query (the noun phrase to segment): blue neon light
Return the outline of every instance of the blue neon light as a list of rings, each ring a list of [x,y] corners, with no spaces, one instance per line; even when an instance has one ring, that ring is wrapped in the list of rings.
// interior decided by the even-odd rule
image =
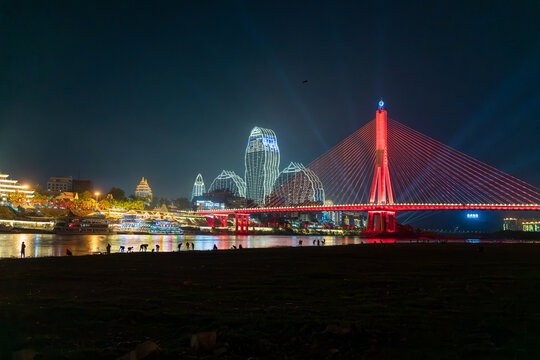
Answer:
[[[263,137],[262,140],[264,147],[265,145],[265,150],[271,149],[277,152],[279,151],[278,148],[276,139],[269,137]]]

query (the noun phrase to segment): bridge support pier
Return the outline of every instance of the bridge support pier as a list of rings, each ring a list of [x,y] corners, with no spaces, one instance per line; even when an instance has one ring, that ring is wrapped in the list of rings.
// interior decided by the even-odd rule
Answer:
[[[368,217],[367,232],[377,233],[392,232],[396,232],[396,212],[392,211],[368,211]]]
[[[221,227],[227,227],[227,221],[228,215],[220,214],[213,214],[212,223],[212,228],[216,228],[219,227],[217,222],[221,223]]]
[[[248,233],[249,219],[249,214],[242,214],[236,213],[235,215],[236,233],[239,234],[246,234]]]

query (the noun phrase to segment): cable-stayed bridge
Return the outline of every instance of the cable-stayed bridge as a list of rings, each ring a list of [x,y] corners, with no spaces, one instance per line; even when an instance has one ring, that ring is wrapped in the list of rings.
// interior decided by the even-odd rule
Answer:
[[[368,232],[392,232],[396,230],[396,211],[469,210],[497,210],[530,211],[540,210],[540,189],[465,154],[387,117],[387,113],[381,100],[374,119],[310,163],[306,168],[316,175],[322,184],[327,201],[323,203],[307,202],[299,204],[290,204],[287,199],[305,183],[291,178],[285,186],[277,187],[261,206],[250,208],[198,211],[198,213],[212,216],[224,225],[229,214],[235,214],[237,232],[247,232],[249,214],[334,211],[363,211],[368,213]]]

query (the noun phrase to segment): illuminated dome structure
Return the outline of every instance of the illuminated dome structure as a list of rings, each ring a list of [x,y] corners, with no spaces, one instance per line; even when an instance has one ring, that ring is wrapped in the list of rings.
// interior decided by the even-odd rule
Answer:
[[[280,155],[276,136],[273,130],[258,127],[254,127],[251,132],[248,139],[248,143],[245,154],[245,171],[246,193],[246,198],[252,200],[259,205],[264,204],[266,198],[271,192],[274,183],[279,174]]]
[[[137,186],[135,192],[135,196],[136,196],[140,198],[147,198],[152,199],[152,192],[150,187],[148,184],[147,180],[143,176],[140,182]]]
[[[324,190],[321,182],[315,173],[300,163],[291,162],[279,175],[275,182],[271,196],[267,203],[273,206],[284,206],[304,204],[312,204],[314,203],[323,204],[325,200]]]
[[[233,171],[223,170],[220,175],[214,179],[208,191],[209,192],[224,190],[232,193],[236,196],[244,198],[246,195],[246,185],[245,181],[241,178]]]
[[[206,191],[204,181],[202,176],[203,175],[199,173],[196,178],[195,181],[192,192],[191,201],[196,197],[202,196]]]

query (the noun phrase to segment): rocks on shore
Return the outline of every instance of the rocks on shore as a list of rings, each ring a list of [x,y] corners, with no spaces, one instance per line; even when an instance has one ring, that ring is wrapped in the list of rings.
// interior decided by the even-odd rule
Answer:
[[[155,342],[151,341],[146,341],[136,346],[135,349],[125,354],[116,360],[139,360],[144,359],[151,355],[153,355],[161,351],[161,349]]]
[[[217,336],[215,331],[210,332],[203,332],[197,333],[192,335],[190,345],[193,350],[200,351],[211,351],[216,345],[216,340]]]
[[[346,325],[330,324],[329,324],[323,332],[323,334],[332,334],[338,336],[343,336],[349,334],[351,331],[351,327]]]
[[[12,360],[33,360],[38,358],[38,352],[32,349],[23,349],[12,353]]]

